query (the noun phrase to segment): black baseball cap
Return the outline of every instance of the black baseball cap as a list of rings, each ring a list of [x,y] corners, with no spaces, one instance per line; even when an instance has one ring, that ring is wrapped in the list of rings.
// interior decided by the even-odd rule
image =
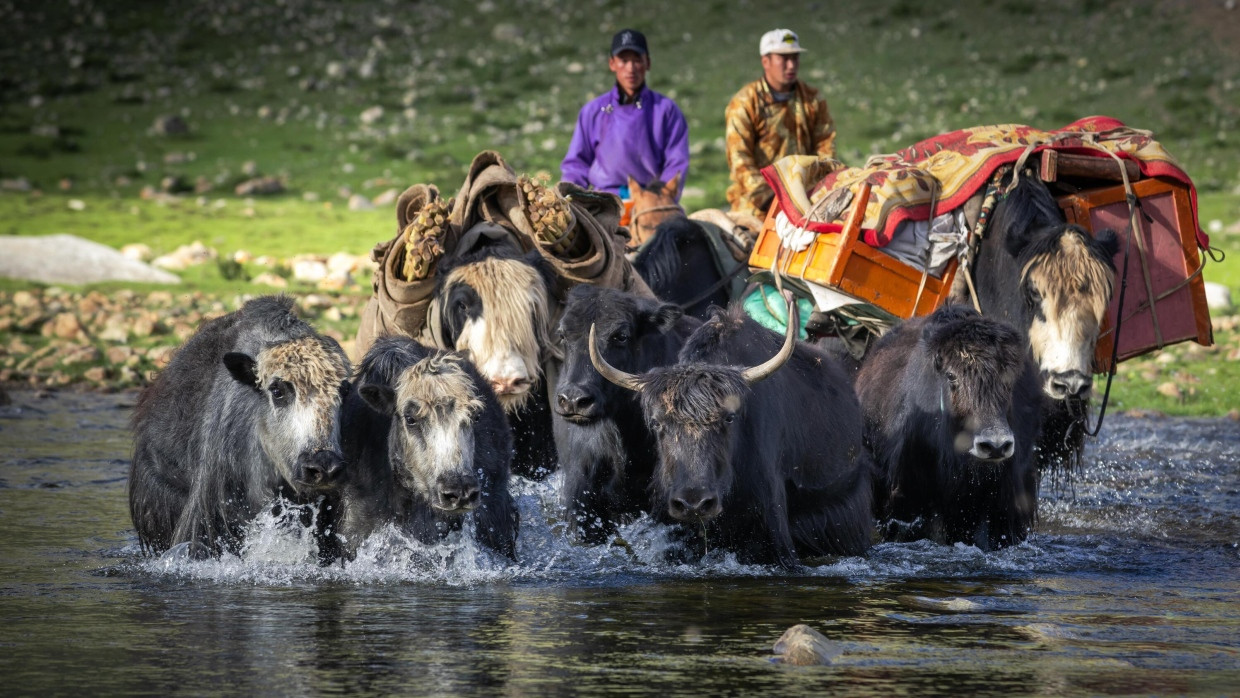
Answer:
[[[613,36],[610,55],[613,57],[624,51],[629,50],[634,51],[642,55],[648,55],[646,37],[640,31],[629,29],[625,29],[620,31]]]

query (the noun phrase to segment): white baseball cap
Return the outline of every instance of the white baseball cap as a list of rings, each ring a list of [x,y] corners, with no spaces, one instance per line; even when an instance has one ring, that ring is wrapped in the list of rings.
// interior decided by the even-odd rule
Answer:
[[[775,29],[764,34],[760,42],[760,57],[773,53],[780,54],[791,54],[800,53],[806,50],[800,46],[798,35],[789,29]]]

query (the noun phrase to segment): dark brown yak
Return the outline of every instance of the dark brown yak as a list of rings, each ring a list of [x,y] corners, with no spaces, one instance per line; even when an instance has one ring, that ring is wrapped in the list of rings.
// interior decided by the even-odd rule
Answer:
[[[608,380],[640,393],[644,418],[658,439],[659,462],[652,486],[653,515],[664,523],[676,523],[689,548],[718,547],[735,552],[740,562],[796,567],[800,555],[861,554],[868,547],[872,530],[870,460],[862,444],[862,425],[859,404],[847,378],[824,353],[795,340],[796,324],[791,322],[781,347],[776,336],[754,322],[739,308],[717,312],[688,338],[676,365],[655,368],[638,375],[618,370],[602,359],[592,335],[589,347],[595,368]]]
[[[984,318],[965,306],[946,306],[928,317],[912,319],[891,330],[870,349],[855,381],[864,414],[866,440],[878,469],[875,503],[881,528],[888,539],[909,540],[926,537],[942,543],[965,542],[987,550],[1023,541],[1036,517],[1037,487],[1034,446],[1039,433],[1040,399],[1037,373],[1021,335],[1008,325]]]

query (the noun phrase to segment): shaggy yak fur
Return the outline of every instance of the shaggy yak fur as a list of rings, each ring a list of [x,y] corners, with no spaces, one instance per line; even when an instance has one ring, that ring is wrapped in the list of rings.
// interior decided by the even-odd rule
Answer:
[[[192,543],[194,555],[239,550],[246,523],[278,496],[300,508],[300,513],[315,520],[341,469],[339,410],[350,370],[347,358],[336,341],[319,335],[294,315],[292,298],[265,297],[247,302],[240,310],[205,323],[139,397],[132,421],[135,443],[129,483],[130,512],[143,550],[156,554],[180,543]]]
[[[684,316],[679,306],[659,302],[622,291],[580,284],[570,292],[557,333],[565,354],[556,389],[555,410],[556,440],[562,477],[561,502],[568,511],[569,528],[584,542],[595,544],[605,541],[625,519],[651,510],[649,491],[657,458],[656,441],[644,421],[637,394],[604,379],[591,364],[587,345],[591,326],[596,326],[597,348],[610,365],[628,372],[643,372],[657,366],[675,363],[683,342],[701,322]]]
[[[521,256],[502,246],[486,245],[455,259],[442,261],[431,302],[430,321],[439,323],[433,331],[441,348],[458,351],[469,357],[494,390],[509,419],[517,452],[512,467],[517,474],[540,479],[556,469],[556,455],[543,366],[557,357],[550,340],[553,305],[554,272],[537,250]]]
[[[362,541],[379,527],[391,523],[429,545],[470,522],[477,543],[514,559],[519,516],[508,488],[513,443],[503,410],[489,385],[472,364],[460,354],[428,348],[404,336],[378,339],[359,365],[356,384],[344,403],[342,423],[344,433],[343,444],[348,470],[342,488],[342,500],[334,526],[341,556],[351,558]]]
[[[793,343],[790,359],[764,378],[748,375],[752,370],[763,374],[781,351],[781,340],[736,308],[718,311],[688,338],[676,365],[660,367],[626,378],[640,393],[644,419],[657,436],[659,460],[652,484],[653,516],[666,523],[678,524],[686,555],[714,547],[734,551],[739,562],[797,567],[801,557],[831,554],[858,555],[868,548],[873,527],[871,511],[871,462],[863,446],[860,408],[849,380],[829,357],[807,344],[797,343],[790,332],[784,341]]]
[[[979,303],[984,316],[1010,323],[1022,333],[1041,372],[1041,390],[1045,394],[1043,435],[1038,448],[1039,468],[1066,468],[1078,463],[1084,442],[1084,426],[1092,385],[1094,351],[1113,290],[1115,278],[1114,257],[1119,246],[1114,232],[1106,229],[1094,236],[1078,226],[1068,225],[1045,184],[1026,175],[998,206],[973,266]]]
[[[1037,478],[1033,451],[1040,420],[1039,378],[1021,335],[1006,324],[984,318],[965,306],[946,306],[929,317],[911,320],[891,330],[870,350],[855,383],[865,416],[866,441],[877,465],[875,505],[881,528],[888,539],[905,540],[927,537],[942,543],[964,542],[987,550],[1023,541],[1036,518]]]

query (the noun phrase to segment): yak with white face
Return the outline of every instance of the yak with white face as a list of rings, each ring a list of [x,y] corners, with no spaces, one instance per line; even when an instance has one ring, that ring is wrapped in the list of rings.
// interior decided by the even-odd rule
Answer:
[[[513,464],[515,472],[528,477],[544,476],[555,468],[556,459],[543,365],[556,353],[550,339],[552,304],[553,272],[537,251],[521,256],[502,246],[489,245],[442,263],[428,311],[428,335],[434,346],[459,352],[468,357],[493,390],[510,421],[518,453]]]
[[[676,363],[633,374],[612,367],[598,350],[594,328],[588,347],[592,362],[603,378],[640,393],[642,412],[658,443],[658,462],[652,484],[651,514],[665,523],[676,524],[690,547],[706,546],[734,551],[741,562],[796,567],[801,555],[860,554],[868,547],[873,523],[871,512],[871,462],[863,447],[860,408],[848,379],[832,359],[809,345],[795,341],[796,323],[791,323],[782,345],[774,334],[752,321],[740,307],[718,311],[688,337]]]
[[[1119,246],[1114,232],[1106,229],[1092,236],[1082,228],[1067,224],[1046,185],[1032,177],[1024,176],[996,208],[990,227],[978,250],[974,270],[978,299],[983,315],[1013,325],[1026,340],[1040,372],[1046,419],[1038,456],[1041,466],[1050,467],[1078,459],[1083,445],[1083,422],[1091,394],[1095,349],[1114,288],[1116,274],[1114,258]]]
[[[242,540],[244,525],[276,496],[314,509],[322,505],[323,494],[333,489],[341,471],[339,412],[351,367],[336,341],[317,334],[293,315],[291,298],[267,297],[247,302],[240,310],[204,324],[140,396],[132,422],[135,439],[129,495],[132,518],[143,549],[156,553],[181,543],[194,543],[196,553],[235,551]]]
[[[378,526],[391,523],[432,544],[471,519],[476,541],[511,558],[515,556],[518,515],[508,489],[512,441],[506,418],[494,393],[472,364],[461,354],[428,348],[402,336],[378,339],[359,366],[357,384],[344,407],[345,452],[348,463],[337,530],[347,557]]]

